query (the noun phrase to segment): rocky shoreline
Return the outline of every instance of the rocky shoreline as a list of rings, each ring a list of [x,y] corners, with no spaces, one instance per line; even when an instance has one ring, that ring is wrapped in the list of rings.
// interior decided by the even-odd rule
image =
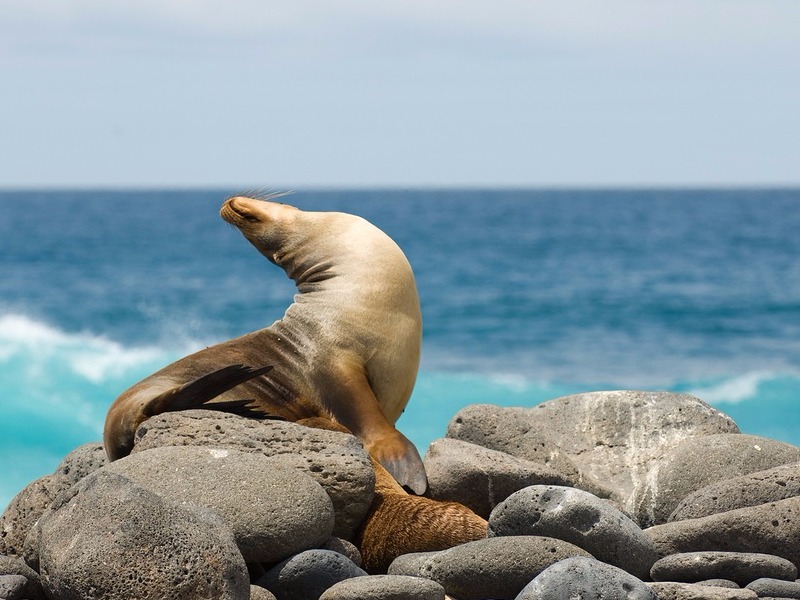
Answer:
[[[661,392],[618,391],[589,393],[555,399],[528,409],[471,404],[452,418],[445,438],[434,441],[424,459],[429,479],[428,498],[462,503],[488,522],[486,537],[443,550],[401,554],[389,564],[387,574],[368,573],[358,548],[359,532],[375,500],[375,470],[359,441],[349,434],[308,428],[282,421],[259,421],[217,412],[196,410],[163,414],[144,422],[137,432],[134,453],[109,465],[100,444],[86,444],[68,455],[54,473],[31,483],[14,498],[0,519],[0,600],[152,599],[313,600],[453,598],[457,600],[594,598],[613,599],[697,599],[800,598],[800,447],[740,432],[733,420],[693,396]]]

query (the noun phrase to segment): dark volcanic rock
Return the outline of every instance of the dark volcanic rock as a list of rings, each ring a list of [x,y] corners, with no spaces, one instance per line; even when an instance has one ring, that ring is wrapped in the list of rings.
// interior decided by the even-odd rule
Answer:
[[[636,494],[635,503],[637,510],[636,516],[641,523],[658,524],[665,523],[673,511],[686,496],[708,485],[719,481],[789,463],[800,461],[800,448],[789,444],[757,436],[738,434],[720,434],[687,439],[683,441],[655,465],[646,482]]]
[[[684,498],[669,517],[669,521],[697,518],[745,507],[768,503],[800,495],[800,463],[793,463],[728,479],[702,488]]]
[[[697,398],[688,395],[663,392],[616,391],[579,394],[551,400],[527,409],[477,405],[466,407],[455,416],[448,427],[447,435],[527,459],[545,463],[573,479],[578,473],[587,482],[613,491],[612,497],[629,517],[635,514],[633,493],[635,489],[642,486],[651,468],[683,440],[692,437],[723,433],[738,433],[738,427],[730,418]],[[581,483],[584,489],[600,495]]]
[[[25,577],[27,582],[22,597],[28,600],[44,600],[44,594],[41,587],[39,574],[26,564],[24,560],[18,556],[10,556],[0,555],[0,574],[5,575],[17,575]]]
[[[503,599],[513,599],[534,578],[546,568],[561,560],[575,556],[589,556],[587,552],[567,542],[546,537],[530,536],[492,538],[471,542],[437,553],[425,562],[420,574],[441,584],[448,595],[463,600],[482,600],[486,598]]]
[[[494,507],[513,493],[530,485],[543,484],[574,486],[576,482],[552,468],[542,464],[518,458],[508,454],[459,440],[448,438],[433,441],[425,455],[424,463],[428,478],[428,497],[437,500],[461,502],[483,518],[487,518]]]
[[[280,600],[316,600],[329,588],[341,581],[354,577],[366,576],[367,573],[341,554],[333,551],[316,549],[305,551],[277,564],[255,583],[268,589]]]
[[[323,593],[319,600],[444,600],[445,592],[441,585],[431,580],[418,577],[391,575],[375,575],[348,579],[336,584]]]
[[[682,552],[713,551],[750,552],[776,555],[787,559],[800,567],[800,496],[772,503],[738,509],[701,518],[678,521],[652,527],[645,531],[663,556]]]
[[[798,572],[797,567],[792,562],[774,555],[752,553],[708,551],[704,552],[679,553],[662,558],[653,565],[651,576],[654,581],[671,581],[692,583],[715,578],[731,580],[740,586],[744,586],[757,579],[766,577],[794,581]]]
[[[513,494],[494,509],[489,520],[489,536],[540,535],[564,540],[584,549],[598,559],[616,566],[640,578],[649,578],[650,568],[660,557],[653,543],[631,519],[607,502],[583,491],[572,488],[553,486],[531,486]]]
[[[563,560],[547,568],[528,584],[514,600],[572,600],[578,598],[594,598],[606,600],[658,600],[654,591],[645,583],[623,570],[592,558],[582,557],[576,557]]]
[[[0,575],[0,597],[4,600],[22,600],[25,589],[27,585],[27,579],[21,575]]]
[[[244,561],[229,530],[220,519],[208,511],[186,510],[116,474],[98,471],[85,478],[67,494],[63,495],[41,522],[40,572],[46,595],[59,600],[78,600],[101,597],[105,600],[128,600],[132,598],[168,598],[178,600],[194,600],[207,597],[236,600],[246,600],[249,596],[249,581]]]
[[[286,421],[256,420],[216,411],[190,410],[162,414],[147,420],[137,429],[134,453],[162,446],[208,446],[262,454],[279,460],[312,476],[325,490],[332,500],[336,517],[334,536],[352,540],[371,504],[375,480],[374,470],[368,455],[357,437],[348,434],[306,427]]]

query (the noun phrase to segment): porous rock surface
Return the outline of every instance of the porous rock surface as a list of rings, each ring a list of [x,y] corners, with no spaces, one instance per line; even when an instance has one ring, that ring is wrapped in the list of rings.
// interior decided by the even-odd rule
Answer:
[[[773,502],[800,495],[800,463],[793,463],[724,480],[704,487],[684,497],[669,517],[668,521],[673,521],[703,517],[731,510]]]
[[[584,557],[573,557],[558,562],[544,570],[525,587],[515,600],[572,600],[578,598],[596,598],[606,600],[659,600],[654,591],[645,583],[623,570],[592,558]]]
[[[624,569],[639,578],[648,578],[652,565],[660,558],[657,549],[635,522],[609,503],[587,492],[569,487],[536,485],[528,487],[513,494],[495,508],[489,519],[489,536],[537,535],[552,537],[568,541],[585,550],[600,560]]]
[[[329,588],[341,581],[355,577],[366,576],[367,573],[341,554],[330,550],[315,549],[299,553],[277,564],[255,583],[269,590],[280,600],[316,600]]]
[[[580,476],[601,488],[605,486],[613,492],[612,497],[629,517],[648,511],[634,508],[634,491],[644,485],[651,468],[686,438],[723,433],[738,433],[739,429],[731,418],[691,395],[664,392],[626,391],[606,391],[585,393],[553,399],[531,408],[504,408],[488,405],[473,405],[459,411],[448,425],[447,436],[468,441],[523,458],[545,463],[571,477]]]
[[[444,588],[434,581],[418,577],[395,575],[370,575],[343,580],[329,588],[321,595],[319,600],[444,600],[445,596]]]
[[[101,597],[107,600],[155,599],[166,598],[189,600],[211,598],[246,600],[249,596],[249,583],[245,564],[229,529],[213,513],[188,510],[138,486],[123,476],[107,472],[96,472],[83,479],[44,516],[40,525],[40,574],[46,597],[58,600],[81,600]]]
[[[800,497],[792,497],[778,502],[743,508],[700,518],[672,522],[647,528],[644,532],[655,544],[662,556],[678,553],[704,551],[750,552],[775,555],[787,559],[800,568]]]
[[[450,438],[444,438],[433,441],[425,455],[424,463],[428,479],[428,497],[438,500],[461,502],[483,518],[488,518],[492,509],[514,492],[531,485],[546,484],[575,486],[577,482],[543,463],[537,463],[464,441]]]
[[[322,545],[330,536],[333,528],[334,516],[331,500],[319,484],[302,471],[275,461],[261,454],[239,452],[225,448],[179,446],[156,448],[127,456],[110,464],[102,469],[122,475],[144,488],[178,504],[195,506],[211,509],[223,519],[233,532],[239,548],[247,562],[273,563],[282,560],[298,552]]]
[[[751,590],[745,589],[734,589],[728,588],[676,582],[657,582],[649,585],[656,593],[659,600],[757,600],[757,594]]]
[[[756,579],[767,577],[784,580],[793,581],[797,578],[798,569],[792,562],[774,555],[754,553],[707,551],[673,554],[665,557],[656,562],[651,569],[651,576],[654,581],[696,582],[718,578],[732,581],[742,588]]]
[[[784,464],[800,461],[800,447],[758,436],[739,434],[719,434],[686,439],[677,445],[669,454],[655,464],[644,485],[637,490],[634,502],[639,512],[635,515],[641,523],[664,524],[678,505],[686,496],[710,484]]]
[[[368,455],[357,438],[349,434],[305,427],[292,422],[271,420],[256,420],[216,411],[200,410],[190,410],[162,414],[147,420],[137,430],[133,453],[163,446],[208,446],[261,454],[272,457],[309,474],[323,487],[332,500],[336,517],[334,535],[347,539],[353,538],[371,503],[375,480],[374,472]]]
[[[22,555],[25,540],[30,529],[48,508],[57,495],[70,487],[71,483],[70,479],[63,475],[52,474],[40,478],[30,483],[13,498],[0,518],[0,555]]]
[[[800,599],[800,582],[796,581],[789,581],[771,578],[761,578],[749,583],[746,588],[757,593],[760,598],[770,597],[773,598],[779,598]]]
[[[515,598],[528,583],[546,568],[559,561],[574,556],[590,556],[587,552],[565,541],[539,536],[513,536],[492,538],[470,542],[437,553],[424,562],[418,575],[434,580],[442,585],[447,594],[461,600],[482,600],[486,598]]]
[[[68,453],[57,467],[54,474],[65,476],[73,485],[86,476],[109,463],[103,445],[97,441],[79,446],[72,451]]]

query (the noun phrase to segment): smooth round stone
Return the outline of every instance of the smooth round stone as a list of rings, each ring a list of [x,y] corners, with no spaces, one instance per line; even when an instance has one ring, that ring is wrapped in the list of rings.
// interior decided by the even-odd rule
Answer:
[[[584,549],[598,559],[618,567],[642,579],[649,577],[651,567],[659,557],[657,549],[636,523],[606,501],[584,491],[566,487],[537,485],[528,487],[513,494],[494,509],[489,520],[489,536],[540,535],[564,540]]]
[[[0,555],[0,574],[11,575],[19,575],[24,577],[27,582],[24,591],[23,597],[27,600],[46,600],[41,587],[40,578],[39,574],[26,564],[22,557],[16,556],[12,556]]]
[[[0,575],[0,598],[7,600],[22,600],[25,589],[27,585],[27,579],[21,575]]]
[[[674,582],[656,582],[648,585],[656,592],[659,600],[758,600],[757,593],[747,589],[734,589],[723,587],[717,587],[694,584]]]
[[[751,590],[757,593],[760,598],[765,597],[800,599],[800,581],[788,581],[779,579],[767,578],[761,578],[749,583],[746,587]]]
[[[515,600],[573,600],[577,598],[600,598],[604,600],[659,600],[654,591],[645,583],[621,569],[592,558],[582,557],[575,557],[563,560],[547,568],[535,578],[521,591]]]
[[[255,585],[250,585],[250,596],[249,600],[277,600],[275,596],[268,590],[262,587]]]
[[[354,538],[372,502],[375,480],[375,472],[369,457],[360,441],[350,434],[307,427],[292,422],[271,420],[257,420],[211,410],[188,410],[161,414],[146,421],[137,429],[134,453],[163,446],[201,446],[236,450],[241,452],[262,454],[311,476],[328,494],[333,504],[335,514],[334,535],[346,539]]]
[[[363,577],[357,577],[339,582],[328,589],[320,596],[319,600],[444,600],[445,596],[444,588],[432,580],[416,577],[393,575],[375,575]]]
[[[426,562],[441,551],[431,551],[429,552],[420,552],[403,554],[394,559],[388,568],[388,574],[393,575],[422,576],[422,570]]]
[[[319,598],[327,589],[340,582],[350,578],[366,576],[367,573],[341,554],[335,551],[314,549],[302,552],[279,563],[269,570],[256,584],[269,590],[280,600],[306,600]]]
[[[773,555],[753,553],[707,551],[675,554],[662,558],[653,565],[651,576],[654,581],[696,582],[716,578],[731,580],[740,586],[744,586],[757,579],[765,577],[794,581],[798,572],[797,567],[790,561]]]
[[[534,578],[545,569],[556,562],[575,556],[590,556],[587,552],[565,541],[539,536],[492,537],[467,543],[439,552],[426,561],[421,570],[421,576],[435,580],[443,586],[447,594],[459,600],[482,600],[488,598],[513,598]]]
[[[225,448],[218,449],[203,447],[182,446],[157,448],[134,454],[111,463],[102,470],[120,474],[149,490],[177,503],[209,508],[222,517],[234,533],[241,552],[247,562],[274,563],[300,551],[320,546],[330,537],[334,522],[333,506],[327,494],[309,475],[259,454],[240,452]]]

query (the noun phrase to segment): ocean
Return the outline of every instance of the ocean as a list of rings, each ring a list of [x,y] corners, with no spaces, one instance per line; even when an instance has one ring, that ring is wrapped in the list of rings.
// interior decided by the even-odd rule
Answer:
[[[416,273],[424,320],[423,358],[416,389],[398,426],[424,453],[431,440],[443,436],[449,419],[462,407],[475,402],[524,407],[580,391],[619,389],[671,390],[695,394],[733,417],[743,431],[800,444],[800,189],[706,190],[419,190],[300,190],[284,200],[306,210],[336,210],[359,214],[389,233],[405,251]],[[0,193],[0,509],[28,482],[52,471],[65,454],[82,443],[100,440],[106,409],[120,392],[154,370],[196,349],[272,324],[292,301],[293,283],[217,215],[220,204],[235,190],[5,190]]]

